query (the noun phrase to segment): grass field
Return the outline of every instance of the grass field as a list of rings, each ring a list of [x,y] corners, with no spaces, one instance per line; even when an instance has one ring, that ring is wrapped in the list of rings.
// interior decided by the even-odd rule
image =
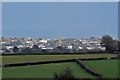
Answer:
[[[63,60],[69,59],[73,59],[88,58],[95,58],[110,57],[114,57],[118,55],[116,54],[81,54],[77,55],[16,55],[2,56],[2,63],[3,65],[8,64],[19,63],[32,62],[47,61]]]
[[[101,60],[97,61],[99,60],[95,60],[93,61],[83,61],[84,64],[88,67],[96,72],[97,72],[104,75],[105,78],[118,78],[118,60]]]
[[[3,68],[3,78],[53,78],[53,73],[55,72],[59,72],[59,73],[63,71],[66,67],[70,67],[70,69],[71,69],[74,76],[78,78],[96,78],[90,74],[89,74],[82,69],[79,65],[74,62],[65,62],[63,63],[48,64],[45,64],[30,66],[16,67],[11,67]]]

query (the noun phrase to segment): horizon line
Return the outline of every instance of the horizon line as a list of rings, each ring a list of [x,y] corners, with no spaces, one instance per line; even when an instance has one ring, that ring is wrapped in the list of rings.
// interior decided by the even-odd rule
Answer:
[[[82,38],[67,37],[65,38],[65,37],[58,36],[57,38],[53,38],[53,39],[58,39],[59,37],[61,37],[62,39],[69,39],[70,38],[70,39],[82,39],[82,38],[88,39],[92,37],[95,37],[95,38],[102,38],[102,36],[101,37],[95,37],[95,36],[88,37],[88,38],[82,37]],[[42,37],[6,37],[6,36],[1,36],[1,39],[2,37],[6,37],[6,38],[35,38],[38,39],[41,38],[41,39],[52,39],[52,38],[42,38]],[[113,39],[119,39],[111,36]],[[105,35],[102,35],[105,36]],[[110,35],[109,36],[110,36]]]

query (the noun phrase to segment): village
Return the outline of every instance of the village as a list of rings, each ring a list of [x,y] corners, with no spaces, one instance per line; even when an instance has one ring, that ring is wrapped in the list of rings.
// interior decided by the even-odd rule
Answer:
[[[35,52],[61,52],[59,51],[66,52],[76,52],[85,51],[83,52],[88,51],[105,51],[105,47],[103,47],[99,44],[101,44],[101,38],[91,37],[88,39],[83,38],[79,40],[79,39],[70,38],[64,39],[63,40],[60,36],[58,39],[50,39],[34,38],[14,38],[2,37],[2,42],[1,40],[0,44],[2,44],[2,50],[0,52],[5,53],[11,53],[22,52],[24,48],[25,49],[27,48],[31,49],[37,47],[35,48],[39,48],[40,49]],[[19,49],[19,50],[14,51],[13,49],[15,48],[15,47]],[[62,50],[59,50],[55,48],[62,48]]]

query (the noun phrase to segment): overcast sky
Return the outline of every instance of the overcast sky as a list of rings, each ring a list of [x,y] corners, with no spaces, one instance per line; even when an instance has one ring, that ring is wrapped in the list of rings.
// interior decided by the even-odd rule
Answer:
[[[2,11],[3,17],[3,24],[2,30],[3,32],[3,36],[8,37],[27,37],[36,38],[55,39],[59,37],[66,38],[77,38],[79,39],[84,38],[88,38],[93,36],[96,37],[103,37],[101,36],[107,34],[115,38],[119,37],[118,36],[118,3],[116,2],[83,2],[45,2],[7,2],[3,2],[3,13]]]

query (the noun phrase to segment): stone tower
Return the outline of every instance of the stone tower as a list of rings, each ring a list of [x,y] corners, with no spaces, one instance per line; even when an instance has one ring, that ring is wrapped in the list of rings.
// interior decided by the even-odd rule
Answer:
[[[58,41],[59,43],[59,45],[62,45],[62,41],[60,36]]]

